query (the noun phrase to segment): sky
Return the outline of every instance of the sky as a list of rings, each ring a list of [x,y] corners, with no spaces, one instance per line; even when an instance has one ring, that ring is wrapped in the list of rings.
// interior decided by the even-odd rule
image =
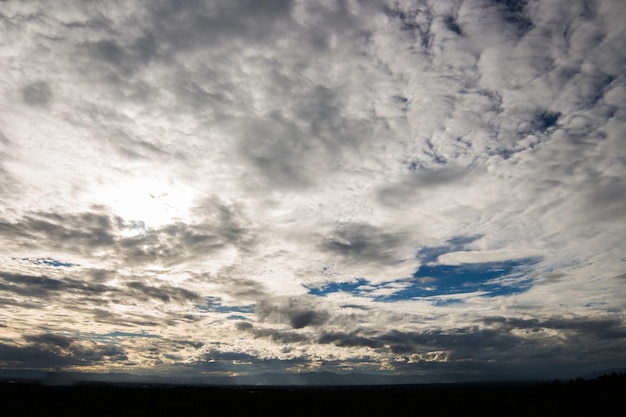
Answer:
[[[555,378],[626,366],[626,24],[626,2],[619,0],[414,0],[60,1],[2,0],[0,10],[0,369],[233,378],[258,375],[324,373],[414,377],[417,382],[504,378]]]

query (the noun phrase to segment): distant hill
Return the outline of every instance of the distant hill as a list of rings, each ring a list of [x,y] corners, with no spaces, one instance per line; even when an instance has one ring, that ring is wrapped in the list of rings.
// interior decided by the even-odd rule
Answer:
[[[52,386],[72,385],[82,382],[127,383],[139,383],[177,385],[219,385],[223,386],[238,385],[260,386],[258,385],[279,386],[304,385],[319,386],[334,386],[345,385],[349,386],[370,385],[411,385],[455,382],[456,383],[468,383],[477,381],[476,376],[461,374],[446,374],[426,377],[411,375],[398,376],[357,373],[339,374],[328,372],[316,372],[292,374],[288,373],[267,373],[234,377],[217,377],[141,375],[126,373],[98,373],[27,371],[16,370],[0,370],[0,381],[17,380],[37,382]],[[487,382],[511,380],[509,375],[498,375],[490,378]]]
[[[586,380],[593,379],[600,377],[604,375],[609,375],[613,373],[622,374],[626,374],[626,368],[621,368],[617,369],[605,369],[601,371],[594,372],[588,373],[584,375],[578,377]]]
[[[144,375],[125,373],[92,373],[70,372],[50,372],[31,370],[0,370],[0,381],[20,380],[40,383],[51,386],[68,386],[86,382],[149,384],[180,385],[207,385],[230,386],[240,385],[253,386],[352,386],[375,385],[416,385],[445,384],[449,385],[462,384],[501,384],[539,382],[551,380],[514,379],[509,375],[490,375],[488,379],[479,379],[475,375],[452,373],[430,376],[402,375],[396,376],[359,373],[338,374],[329,372],[317,372],[290,374],[286,373],[267,373],[234,377],[205,377],[176,375],[172,376],[152,375]],[[590,380],[613,373],[626,373],[626,368],[599,371],[582,375],[579,379]]]

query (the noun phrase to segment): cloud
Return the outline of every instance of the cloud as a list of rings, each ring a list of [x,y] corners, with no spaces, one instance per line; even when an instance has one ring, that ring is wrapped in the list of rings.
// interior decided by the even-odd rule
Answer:
[[[280,329],[264,328],[256,329],[254,325],[248,322],[236,322],[235,328],[239,331],[252,334],[256,337],[263,337],[270,338],[274,342],[284,344],[290,344],[310,341],[308,337],[300,333]]]
[[[133,291],[129,295],[135,299],[142,300],[142,295],[148,298],[156,298],[167,303],[171,300],[178,302],[184,302],[197,301],[201,298],[198,294],[183,288],[178,288],[165,285],[158,287],[149,286],[137,281],[132,281],[127,284],[127,287]]]
[[[2,286],[4,290],[27,296],[36,297],[60,296],[65,292],[70,292],[78,291],[87,293],[100,294],[111,290],[104,285],[91,285],[82,281],[74,280],[65,280],[41,276],[37,276],[16,274],[1,272],[0,277],[5,282]]]
[[[333,343],[340,347],[344,347],[363,346],[367,347],[372,348],[380,347],[382,345],[380,341],[375,340],[365,337],[358,336],[354,334],[330,333],[323,333],[319,338],[318,342],[323,344],[326,343]]]
[[[621,365],[623,286],[625,163],[624,5],[619,1],[385,1],[128,1],[123,4],[63,3],[52,9],[39,0],[0,2],[4,46],[0,63],[0,246],[0,303],[6,306],[3,348],[15,366],[77,367],[90,361],[104,368],[109,363],[143,371],[239,373],[308,370],[449,374],[559,371],[574,363]],[[119,349],[107,357],[103,335],[128,335],[106,339]]]
[[[99,344],[89,341],[82,341],[74,338],[47,334],[33,334],[23,336],[25,344],[17,345],[2,343],[0,347],[3,365],[9,367],[29,366],[46,369],[57,369],[68,366],[91,366],[98,363],[113,361],[126,361],[127,357],[123,349],[115,346],[104,344]]]
[[[114,229],[120,226],[121,219],[111,218],[106,214],[97,212],[91,212],[76,214],[69,214],[37,212],[26,215],[16,222],[0,222],[0,231],[5,237],[14,242],[13,245],[26,248],[35,246],[39,243],[43,246],[54,244],[66,248],[75,253],[96,248],[113,246],[114,240]]]
[[[352,262],[394,262],[399,260],[394,258],[394,250],[397,246],[401,245],[404,240],[403,236],[394,235],[371,225],[367,224],[347,224],[340,227],[335,233],[324,239],[320,246],[322,250],[337,254],[348,259]]]
[[[292,298],[284,300],[263,300],[257,304],[256,313],[258,320],[281,323],[287,322],[293,329],[299,329],[310,326],[318,326],[322,325],[328,320],[329,316],[328,312],[315,307],[313,299],[302,297]]]
[[[41,106],[45,107],[52,100],[53,96],[50,86],[44,81],[36,81],[22,88],[22,96],[25,103],[32,106]]]
[[[437,258],[437,263],[445,265],[454,265],[480,263],[499,262],[515,259],[520,259],[541,258],[542,251],[536,250],[512,249],[507,250],[477,251],[448,252],[441,255]]]

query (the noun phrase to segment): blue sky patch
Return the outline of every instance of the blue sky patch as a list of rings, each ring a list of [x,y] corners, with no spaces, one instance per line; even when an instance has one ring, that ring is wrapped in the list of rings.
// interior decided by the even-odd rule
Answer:
[[[224,306],[220,297],[208,296],[210,297],[206,297],[206,305],[195,305],[196,309],[206,312],[231,313],[254,313],[255,309],[255,304],[246,305]]]
[[[142,332],[140,333],[130,332],[126,332],[114,331],[101,335],[104,337],[120,337],[141,338],[161,338],[161,336]]]
[[[369,285],[367,280],[361,278],[353,281],[347,282],[335,282],[329,283],[320,287],[308,287],[308,293],[313,295],[322,296],[331,293],[337,292],[360,293],[361,291],[359,288],[363,286]]]
[[[29,262],[36,265],[42,265],[56,267],[70,267],[79,266],[81,265],[68,262],[63,262],[49,257],[43,258],[30,258],[21,258],[20,260]],[[15,259],[17,258],[12,258]]]
[[[532,283],[532,278],[527,275],[526,267],[537,262],[536,258],[498,262],[455,265],[423,265],[410,279],[393,281],[374,284],[362,278],[351,281],[331,283],[316,287],[307,287],[309,295],[324,296],[331,293],[340,292],[350,293],[356,296],[368,297],[380,302],[390,302],[413,299],[426,299],[431,298],[435,305],[447,305],[463,301],[455,298],[442,299],[438,297],[478,292],[482,292],[482,296],[489,297],[517,294],[528,290]],[[426,256],[433,256],[432,252]]]
[[[248,318],[240,315],[231,315],[227,317],[227,319],[232,320],[248,320]]]
[[[122,338],[162,338],[162,336],[154,334],[143,332],[128,332],[114,331],[104,334],[90,334],[87,338],[91,340],[106,342],[113,342],[113,339]]]
[[[556,125],[562,113],[556,112],[552,112],[546,111],[536,116],[536,117],[533,121],[533,127],[538,130],[542,132],[546,131],[550,128]]]
[[[426,247],[421,248],[417,253],[417,258],[421,260],[425,264],[433,262],[441,255],[446,253],[464,250],[466,245],[480,239],[483,235],[475,235],[473,236],[460,236],[450,239],[442,246]]]
[[[465,300],[454,298],[450,299],[435,299],[432,304],[435,306],[444,306],[456,304],[463,304]]]
[[[526,291],[531,286],[531,279],[523,274],[524,265],[536,263],[536,260],[527,259],[510,261],[455,265],[425,265],[419,268],[411,280],[407,280],[410,284],[406,288],[385,297],[378,297],[377,301],[396,301],[408,299],[476,292],[485,292],[484,296],[492,297],[502,295],[509,295]]]

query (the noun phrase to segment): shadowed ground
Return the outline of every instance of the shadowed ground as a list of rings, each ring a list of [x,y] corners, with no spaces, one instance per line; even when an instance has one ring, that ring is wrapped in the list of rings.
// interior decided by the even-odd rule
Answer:
[[[483,415],[516,416],[541,415],[590,416],[624,416],[623,395],[626,391],[626,374],[611,374],[590,381],[582,380],[536,384],[381,386],[371,387],[213,387],[119,384],[98,384],[86,383],[65,387],[55,387],[27,382],[7,382],[0,384],[0,396],[4,410],[11,410],[12,416],[50,415],[79,416],[143,416],[166,415],[193,416],[392,416],[443,416],[476,413]]]

